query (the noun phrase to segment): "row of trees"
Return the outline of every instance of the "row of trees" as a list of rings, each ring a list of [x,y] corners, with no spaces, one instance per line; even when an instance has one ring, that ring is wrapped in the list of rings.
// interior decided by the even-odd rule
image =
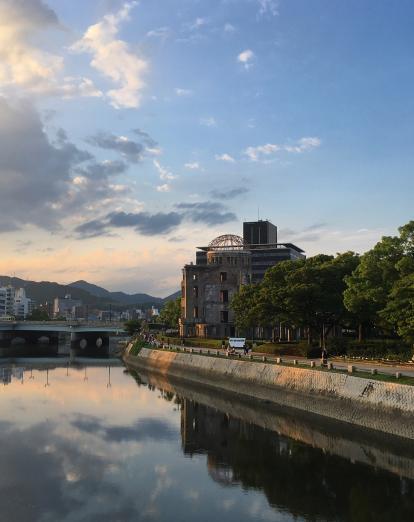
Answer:
[[[179,319],[181,310],[181,298],[177,298],[169,301],[167,301],[164,305],[158,317],[156,317],[154,322],[158,323],[162,326],[167,328],[176,329],[178,328]],[[130,336],[132,335],[141,329],[146,323],[146,321],[138,319],[133,319],[135,320],[130,320],[125,323],[125,327]]]
[[[305,260],[280,262],[267,271],[261,284],[243,286],[232,302],[237,326],[243,329],[255,327],[275,327],[281,323],[294,328],[301,327],[306,330],[309,344],[317,337],[321,339],[330,334],[335,327],[357,329],[360,342],[368,332],[394,337],[398,336],[408,342],[414,343],[414,220],[399,229],[399,236],[385,237],[372,249],[361,256],[352,252],[348,252],[334,256],[318,255]]]

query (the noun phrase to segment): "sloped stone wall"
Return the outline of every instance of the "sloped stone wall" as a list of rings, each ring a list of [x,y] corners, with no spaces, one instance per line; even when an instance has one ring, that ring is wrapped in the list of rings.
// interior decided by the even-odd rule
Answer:
[[[126,363],[152,369],[165,375],[171,375],[201,384],[257,399],[295,408],[399,436],[414,439],[414,387],[400,384],[366,379],[345,374],[324,372],[316,370],[282,366],[271,364],[205,356],[196,354],[169,352],[147,349],[142,349],[137,357],[126,356]]]

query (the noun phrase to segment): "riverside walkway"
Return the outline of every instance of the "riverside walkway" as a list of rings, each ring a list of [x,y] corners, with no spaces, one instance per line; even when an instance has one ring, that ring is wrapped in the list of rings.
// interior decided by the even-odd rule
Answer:
[[[345,359],[338,357],[332,357],[327,361],[333,365],[333,369],[347,371],[349,366],[353,366],[356,372],[364,372],[369,373],[374,369],[380,374],[395,376],[397,372],[404,376],[410,377],[414,378],[414,363],[384,363],[377,361],[373,361],[353,359]],[[258,352],[250,352],[246,357],[240,349],[233,358],[240,354],[242,360],[253,360],[262,361],[265,356],[266,361],[275,363],[279,360],[284,363],[295,365],[295,360],[298,365],[308,367],[321,366],[321,358],[315,358],[309,359],[304,357],[287,355],[283,356],[274,355]],[[173,349],[186,350],[194,350],[194,353],[211,354],[213,355],[218,353],[223,357],[227,355],[226,350],[211,348],[202,348],[193,346],[170,344],[169,346]],[[165,342],[164,346],[168,346]]]

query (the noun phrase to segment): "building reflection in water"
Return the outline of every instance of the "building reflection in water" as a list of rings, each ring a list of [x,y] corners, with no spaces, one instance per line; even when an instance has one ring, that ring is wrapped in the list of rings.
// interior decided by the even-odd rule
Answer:
[[[28,380],[29,379],[34,381],[33,368],[29,368],[12,366],[0,366],[0,382],[5,386],[10,385],[13,379],[17,380],[24,384],[24,377],[25,372],[29,372]],[[48,387],[52,384],[49,379],[49,372],[54,370],[57,367],[51,366],[52,367],[37,368],[38,371],[45,371],[45,382],[44,387]],[[107,379],[106,388],[112,388],[111,377],[111,366],[107,366]],[[83,369],[83,379],[86,383],[89,378],[87,372],[87,365]],[[66,376],[70,377],[69,370],[70,366],[69,362],[66,366]],[[82,368],[77,365],[76,370],[78,370]]]
[[[262,490],[271,505],[287,511],[296,516],[304,516],[313,520],[351,520],[356,522],[379,521],[412,521],[414,514],[414,481],[409,479],[334,455],[319,448],[312,447],[282,435],[236,418],[207,406],[184,398],[181,402],[181,432],[183,453],[190,457],[197,454],[206,454],[208,473],[212,479],[224,486],[240,486],[244,489]]]

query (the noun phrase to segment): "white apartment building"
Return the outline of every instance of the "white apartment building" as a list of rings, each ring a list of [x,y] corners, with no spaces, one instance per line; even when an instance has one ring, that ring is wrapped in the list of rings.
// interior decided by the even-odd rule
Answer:
[[[71,295],[67,294],[63,299],[57,297],[54,299],[54,303],[53,314],[55,318],[60,316],[69,319],[74,319],[76,316],[76,308],[82,306],[82,301],[78,299],[72,299]]]
[[[14,288],[10,286],[0,287],[0,318],[10,318],[13,314],[14,292]]]
[[[24,288],[18,288],[20,289],[15,289],[14,293],[13,314],[16,318],[20,319],[24,319],[33,312],[34,304],[33,300],[27,297],[26,293]]]
[[[33,300],[27,297],[24,288],[15,289],[14,287],[10,286],[0,287],[0,319],[9,319],[13,317],[19,319],[24,319],[32,313],[34,304]]]

